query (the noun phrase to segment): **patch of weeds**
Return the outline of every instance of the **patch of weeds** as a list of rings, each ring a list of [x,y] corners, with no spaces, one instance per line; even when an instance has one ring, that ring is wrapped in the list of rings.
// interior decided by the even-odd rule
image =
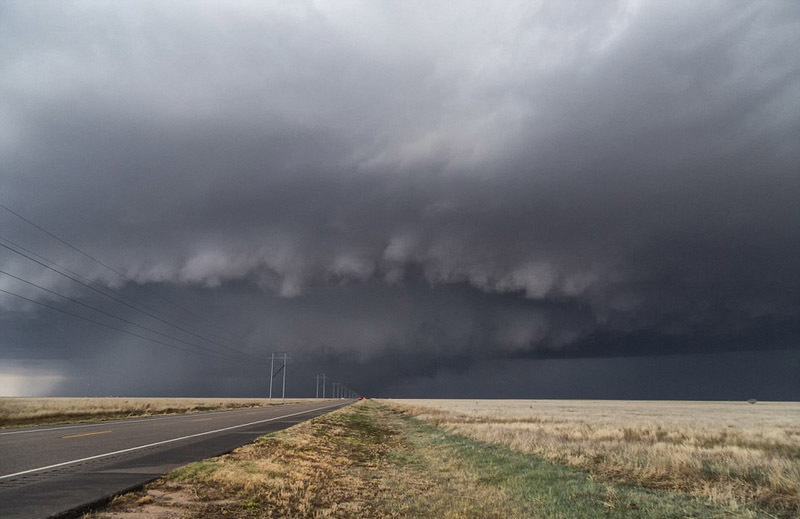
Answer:
[[[197,482],[206,481],[217,468],[217,463],[210,460],[205,460],[198,462],[192,463],[183,467],[176,469],[167,475],[166,478],[174,481],[193,482]]]
[[[261,508],[262,504],[258,501],[253,499],[250,499],[244,502],[243,502],[241,506],[246,510],[256,510]]]
[[[367,414],[366,408],[361,408],[358,412],[342,416],[343,426],[347,428],[350,435],[354,435],[361,441],[365,443],[381,444],[391,437],[392,431],[378,422],[375,417]]]

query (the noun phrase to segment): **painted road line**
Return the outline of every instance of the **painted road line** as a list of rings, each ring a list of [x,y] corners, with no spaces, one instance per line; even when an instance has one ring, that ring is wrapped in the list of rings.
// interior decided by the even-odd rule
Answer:
[[[338,403],[329,406],[312,409],[248,423],[180,437],[116,451],[55,464],[10,474],[0,476],[0,480],[6,479],[27,474],[48,470],[69,465],[102,458],[126,453],[147,448],[171,443],[183,440],[250,426],[317,411],[342,406]]]
[[[202,418],[200,419],[196,419],[190,421],[195,422],[208,421],[214,419],[212,418]]]
[[[58,426],[47,428],[40,428],[0,432],[0,436],[9,435],[34,433],[41,432],[68,429],[94,427],[100,427],[119,424],[133,424],[174,419],[182,419],[190,416],[195,413],[181,413],[177,414],[149,418],[130,418],[124,419],[104,420],[94,423]],[[225,409],[227,410],[211,411],[207,414],[214,414],[240,412],[243,409]],[[263,409],[268,409],[270,406],[264,406]],[[250,413],[254,415],[259,413]]]
[[[71,429],[94,427],[101,427],[111,425],[137,423],[141,423],[166,419],[171,418],[176,418],[173,416],[165,416],[165,417],[138,419],[111,420],[94,423],[75,425],[67,425],[47,428],[35,429],[28,429],[16,431],[12,431],[0,432],[0,436],[9,435],[24,434]]]
[[[70,435],[61,437],[62,439],[73,438],[88,436],[95,435],[111,433],[113,431],[109,430],[104,430],[106,431],[100,431]]]

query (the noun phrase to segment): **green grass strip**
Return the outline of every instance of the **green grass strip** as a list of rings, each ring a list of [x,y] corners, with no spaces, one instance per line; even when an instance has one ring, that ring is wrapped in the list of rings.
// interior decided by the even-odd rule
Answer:
[[[459,458],[465,467],[477,474],[482,484],[500,488],[513,499],[515,508],[525,517],[555,519],[609,518],[644,519],[776,518],[789,516],[776,512],[737,507],[732,508],[703,499],[675,492],[650,489],[598,480],[582,469],[560,464],[501,446],[478,442],[425,424],[416,419],[404,417],[411,443],[425,443]]]

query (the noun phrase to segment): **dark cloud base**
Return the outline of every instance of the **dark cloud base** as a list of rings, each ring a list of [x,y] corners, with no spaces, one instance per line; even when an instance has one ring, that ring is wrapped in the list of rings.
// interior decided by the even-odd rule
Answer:
[[[796,2],[618,2],[587,7],[586,2],[507,6],[367,3],[359,7],[208,4],[203,10],[184,2],[94,5],[3,3],[0,13],[0,201],[123,273],[124,279],[2,210],[0,235],[90,279],[190,322],[202,334],[226,334],[208,320],[234,331],[239,349],[262,359],[274,349],[292,352],[293,391],[321,370],[365,392],[389,395],[503,395],[656,398],[741,398],[745,392],[800,399],[795,383],[780,381],[793,360],[800,335],[800,95],[799,84],[800,11]],[[111,393],[249,393],[259,389],[259,368],[247,364],[238,371],[222,362],[150,345],[123,333],[99,329],[10,296],[0,295],[0,378],[53,370],[49,391],[80,392],[84,384]],[[92,293],[4,248],[0,269],[139,323],[166,327]],[[711,370],[707,380],[693,367],[712,356],[734,366],[754,365],[762,376]],[[0,273],[0,287],[48,304],[67,304]],[[490,366],[500,366],[510,386],[467,383],[473,375],[483,378]],[[204,316],[190,316],[152,296],[151,289]],[[549,389],[525,374],[547,368]],[[672,376],[686,369],[684,386],[658,375],[662,368]]]
[[[266,351],[290,351],[288,388],[291,395],[311,395],[315,375],[321,372],[366,394],[390,397],[699,399],[727,399],[798,400],[800,385],[794,375],[800,367],[794,322],[762,323],[746,332],[724,337],[699,338],[696,332],[665,337],[646,332],[591,334],[558,350],[542,349],[537,341],[511,351],[495,337],[511,316],[540,308],[542,304],[511,294],[487,294],[464,285],[432,287],[419,282],[387,287],[380,284],[347,284],[313,290],[300,298],[288,299],[261,291],[256,285],[238,283],[210,290],[158,289],[177,303],[201,308],[238,330],[249,330],[245,350],[266,359]],[[47,368],[58,358],[57,370],[64,378],[52,391],[59,395],[213,395],[248,396],[265,394],[268,370],[264,366],[219,362],[178,352],[102,329],[46,310],[22,319],[7,315],[4,355],[8,361]],[[362,335],[373,328],[385,332],[379,341],[371,335],[365,343]],[[125,294],[146,301],[146,292],[125,290]],[[353,324],[354,315],[368,323]],[[369,350],[370,342],[383,346]]]

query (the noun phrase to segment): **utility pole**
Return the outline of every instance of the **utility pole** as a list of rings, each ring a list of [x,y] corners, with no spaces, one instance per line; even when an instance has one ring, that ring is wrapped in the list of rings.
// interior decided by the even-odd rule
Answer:
[[[325,396],[325,388],[326,374],[317,374],[316,377],[316,398],[320,398],[320,381],[322,384],[322,389],[321,396],[324,400]]]
[[[283,385],[282,394],[282,400],[284,404],[285,402],[285,392],[286,384],[287,360],[287,354],[284,354],[283,361],[284,359],[283,370],[283,380],[282,387]]]
[[[269,401],[272,402],[273,384],[274,378],[283,371],[282,384],[282,400],[285,404],[286,371],[288,359],[288,353],[280,351],[278,357],[274,351],[271,355],[270,364],[270,376]],[[274,364],[276,359],[283,362],[276,372],[274,369]]]
[[[269,394],[269,400],[271,403],[272,399],[272,382],[274,377],[273,372],[274,374],[274,351],[271,355],[270,381]]]
[[[332,382],[332,394],[331,398],[340,399],[355,399],[359,397],[359,393],[340,382]],[[325,376],[323,373],[322,377],[323,381],[323,398],[325,398]]]

